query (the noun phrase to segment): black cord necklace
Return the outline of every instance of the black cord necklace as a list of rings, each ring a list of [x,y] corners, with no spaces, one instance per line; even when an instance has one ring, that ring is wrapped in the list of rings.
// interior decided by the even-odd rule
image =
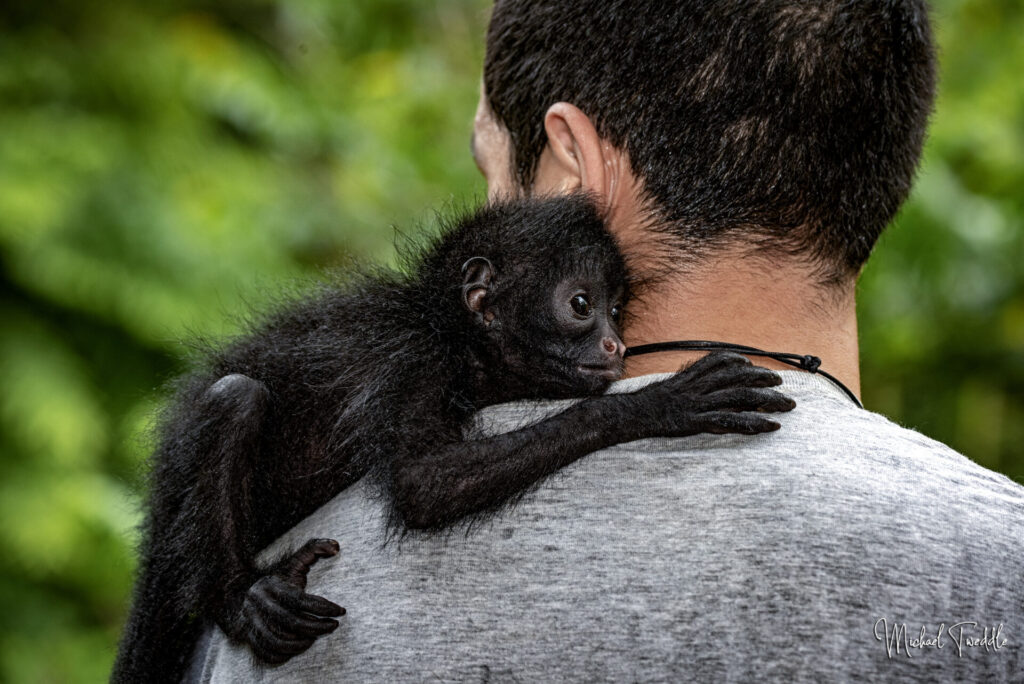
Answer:
[[[856,395],[834,376],[820,369],[821,360],[818,356],[776,352],[770,352],[748,346],[714,341],[694,341],[673,341],[647,344],[630,347],[625,351],[625,357],[665,351],[732,351],[745,355],[767,357],[811,373],[820,375],[826,378],[842,390],[860,408],[864,408]]]

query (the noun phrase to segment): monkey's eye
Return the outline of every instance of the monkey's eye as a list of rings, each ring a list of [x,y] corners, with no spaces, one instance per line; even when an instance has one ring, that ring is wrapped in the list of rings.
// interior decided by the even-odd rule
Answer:
[[[621,318],[621,306],[615,305],[611,310],[610,314],[612,319],[615,323],[619,323]]]
[[[582,318],[586,318],[590,316],[591,312],[591,304],[585,295],[577,294],[570,300],[570,304],[576,316]]]

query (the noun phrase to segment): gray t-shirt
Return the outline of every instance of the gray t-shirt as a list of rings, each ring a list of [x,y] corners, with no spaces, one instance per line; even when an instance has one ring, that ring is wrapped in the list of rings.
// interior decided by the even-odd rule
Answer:
[[[318,640],[307,652],[276,668],[254,666],[247,648],[231,645],[217,630],[202,664],[202,681],[307,682],[829,681],[1024,681],[1024,488],[926,437],[856,406],[820,376],[785,371],[783,390],[798,402],[777,433],[756,436],[712,435],[637,441],[594,453],[550,477],[517,505],[487,522],[440,537],[415,537],[382,546],[381,507],[360,484],[345,491],[267,549],[273,557],[315,536],[338,539],[341,557],[319,562],[311,571],[308,591],[328,597],[348,608],[337,631]],[[564,407],[562,402],[494,406],[478,414],[477,431],[503,432]],[[613,391],[630,391],[665,376],[647,376],[617,382]]]

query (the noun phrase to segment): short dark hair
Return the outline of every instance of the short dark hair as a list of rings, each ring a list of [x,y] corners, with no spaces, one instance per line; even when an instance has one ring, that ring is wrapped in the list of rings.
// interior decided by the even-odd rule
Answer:
[[[769,252],[810,257],[825,282],[841,281],[860,270],[875,242],[910,191],[935,93],[935,59],[925,0],[496,0],[487,36],[484,84],[490,110],[511,134],[514,176],[529,188],[547,140],[542,121],[548,106],[559,101],[571,102],[589,116],[601,136],[628,153],[634,173],[642,179],[651,208],[676,247],[698,253],[739,238]]]

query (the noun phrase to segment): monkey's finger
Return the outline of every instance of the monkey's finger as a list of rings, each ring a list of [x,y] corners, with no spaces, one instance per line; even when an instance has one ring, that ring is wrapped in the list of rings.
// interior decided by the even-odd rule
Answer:
[[[282,635],[293,635],[297,637],[315,637],[330,633],[336,629],[339,624],[337,620],[290,611],[278,605],[269,605],[264,607],[262,615],[265,622],[271,625]]]
[[[780,392],[770,389],[751,387],[740,387],[716,391],[706,396],[701,403],[701,408],[706,411],[745,411],[782,412],[792,410],[796,405],[793,400]]]
[[[339,543],[333,539],[316,539],[306,543],[310,547],[318,558],[332,557],[339,553],[340,547]]]
[[[699,384],[700,388],[705,394],[725,389],[743,387],[772,387],[780,385],[782,380],[778,373],[766,368],[750,365],[748,366],[722,368],[702,378]]]
[[[277,662],[282,662],[293,656],[303,652],[311,646],[315,639],[300,639],[292,640],[275,637],[270,635],[256,637],[261,648],[267,652],[284,656],[283,660]]]
[[[699,379],[723,367],[751,365],[749,359],[739,354],[732,352],[711,352],[691,364],[680,369],[692,381]]]
[[[260,659],[269,664],[279,664],[285,662],[295,655],[303,652],[311,646],[315,639],[290,639],[278,637],[253,625],[248,635],[250,644],[255,655]]]
[[[782,376],[775,371],[767,368],[756,366],[752,366],[738,373],[737,382],[749,387],[774,387],[782,384]]]
[[[337,541],[329,539],[311,539],[284,561],[283,575],[303,588],[305,579],[312,565],[319,559],[337,555],[340,548]]]
[[[703,432],[718,434],[727,434],[731,433],[752,435],[777,430],[781,427],[779,423],[752,413],[714,412],[697,415],[694,420],[696,426]]]
[[[302,592],[298,594],[287,592],[282,592],[277,598],[279,603],[283,606],[290,609],[304,612],[319,616],[338,617],[346,614],[345,608],[323,597]]]
[[[243,605],[242,614],[253,634],[276,637],[281,639],[292,640],[298,638],[296,634],[274,621],[266,619],[260,609],[248,603]]]
[[[292,657],[285,654],[281,654],[261,644],[260,646],[253,645],[252,649],[255,656],[264,663],[271,665],[279,665],[285,663]]]
[[[290,634],[301,637],[314,637],[329,633],[338,627],[338,621],[333,619],[320,617],[290,610],[282,605],[277,601],[269,601],[253,606],[259,613],[265,623],[272,624],[281,634]]]

